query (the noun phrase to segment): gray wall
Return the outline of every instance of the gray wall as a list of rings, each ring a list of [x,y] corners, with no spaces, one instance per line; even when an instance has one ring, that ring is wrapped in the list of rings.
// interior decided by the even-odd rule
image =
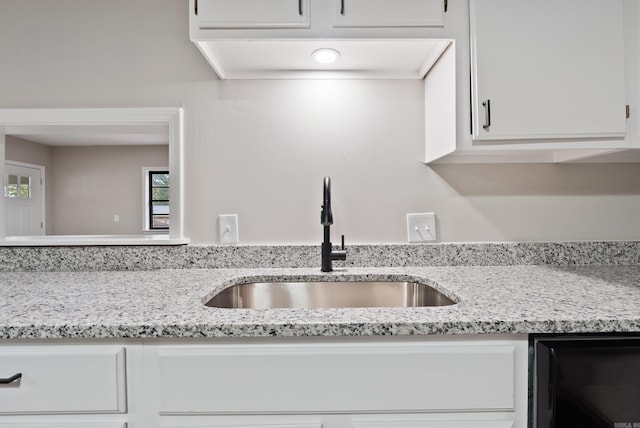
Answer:
[[[469,165],[429,167],[420,162],[424,148],[424,115],[422,81],[219,81],[195,46],[189,41],[187,0],[0,0],[0,108],[59,107],[128,107],[183,106],[185,110],[185,234],[196,244],[217,243],[216,219],[219,214],[238,213],[241,243],[318,243],[322,238],[319,220],[322,176],[329,175],[333,178],[335,237],[344,232],[348,243],[406,242],[405,215],[412,212],[436,212],[441,241],[640,239],[640,166],[633,164],[575,165]]]
[[[143,198],[142,167],[166,167],[168,163],[168,146],[99,146],[97,147],[54,147],[52,153],[54,172],[50,183],[55,195],[53,206],[52,221],[48,234],[63,235],[90,234],[141,234],[143,227]],[[114,223],[114,217],[117,213],[119,221]]]
[[[52,147],[12,136],[7,136],[5,151],[5,159],[45,166],[46,235],[105,234],[138,234],[142,233],[143,205],[142,167],[166,167],[168,163],[168,146],[98,146],[82,147],[70,146]],[[119,215],[119,222],[113,222],[114,213]]]

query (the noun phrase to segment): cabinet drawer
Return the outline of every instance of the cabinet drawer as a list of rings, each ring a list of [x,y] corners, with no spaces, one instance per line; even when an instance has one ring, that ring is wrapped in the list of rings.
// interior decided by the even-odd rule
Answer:
[[[326,412],[408,412],[514,410],[514,391],[515,345],[491,345],[422,343],[408,342],[347,344],[209,345],[197,347],[161,347],[156,352],[161,412],[165,414],[196,413],[299,412],[319,413]]]
[[[4,346],[0,348],[0,378],[9,378],[19,373],[22,379],[6,385],[0,385],[0,414],[49,413],[121,413],[126,411],[125,350],[121,347],[87,347],[65,346],[56,347]]]
[[[127,428],[127,424],[122,422],[98,422],[94,421],[78,422],[69,421],[61,422],[15,422],[4,423],[0,422],[0,428]]]

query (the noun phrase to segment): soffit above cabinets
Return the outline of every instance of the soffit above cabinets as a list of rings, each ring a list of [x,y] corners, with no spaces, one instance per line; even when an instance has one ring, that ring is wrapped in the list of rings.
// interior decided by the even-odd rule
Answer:
[[[189,30],[191,39],[198,47],[221,79],[302,79],[309,78],[422,79],[453,41],[446,22],[451,22],[447,0],[190,0]],[[311,56],[312,52],[323,47],[339,51],[339,59],[331,64],[318,64]]]
[[[422,79],[453,41],[449,39],[231,39],[195,42],[221,79],[315,79],[319,78],[376,79]],[[323,48],[329,48],[339,52],[338,60],[331,64],[319,64],[312,57],[312,52]]]

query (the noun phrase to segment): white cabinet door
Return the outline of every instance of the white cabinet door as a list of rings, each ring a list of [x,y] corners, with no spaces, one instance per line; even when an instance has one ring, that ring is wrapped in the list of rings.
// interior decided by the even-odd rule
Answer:
[[[114,346],[44,346],[40,347],[0,346],[0,378],[7,380],[0,387],[0,414],[63,413],[126,413],[125,352],[124,347]]]
[[[199,28],[203,29],[224,28],[304,28],[309,26],[309,0],[195,0],[193,4],[193,12],[196,16]]]
[[[148,367],[158,367],[158,371],[152,375],[159,382],[160,413],[165,415],[188,414],[283,413],[436,412],[481,411],[488,409],[496,411],[511,411],[516,407],[514,391],[515,386],[516,346],[512,344],[424,343],[394,341],[390,343],[327,344],[321,343],[254,345],[245,344],[186,346],[160,346],[149,362]]]
[[[339,27],[411,27],[444,26],[444,0],[333,0],[333,8],[334,26]]]
[[[478,140],[624,137],[626,125],[625,110],[623,7],[622,0],[470,0],[473,138]]]
[[[204,417],[190,421],[178,422],[170,422],[162,424],[163,428],[323,428],[323,424],[319,423],[304,423],[282,422],[282,420],[288,417],[278,417],[279,421],[273,422],[268,421],[273,418],[269,416],[261,416],[265,423],[256,423],[250,421],[251,417],[241,416],[235,416],[230,418],[210,418]]]
[[[431,421],[427,420],[421,421],[398,421],[386,420],[388,421],[355,422],[351,424],[351,428],[514,428],[514,422],[509,420],[484,420],[480,421],[468,420],[445,420]]]
[[[34,422],[28,421],[24,422],[17,420],[13,420],[10,422],[0,422],[0,428],[127,428],[126,423],[120,422],[101,422],[95,421],[75,422],[71,420],[62,422],[58,421],[54,422],[49,421],[45,422]]]

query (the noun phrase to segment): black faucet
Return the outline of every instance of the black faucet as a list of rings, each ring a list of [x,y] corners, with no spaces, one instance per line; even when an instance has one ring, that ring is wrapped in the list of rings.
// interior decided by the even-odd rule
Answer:
[[[321,272],[332,272],[332,260],[346,260],[346,253],[344,245],[344,235],[342,235],[341,242],[341,250],[333,250],[330,240],[330,227],[333,223],[333,218],[331,208],[331,192],[330,177],[324,177],[323,188],[323,202],[321,214],[321,223],[324,227],[324,239],[322,245],[322,251]]]

